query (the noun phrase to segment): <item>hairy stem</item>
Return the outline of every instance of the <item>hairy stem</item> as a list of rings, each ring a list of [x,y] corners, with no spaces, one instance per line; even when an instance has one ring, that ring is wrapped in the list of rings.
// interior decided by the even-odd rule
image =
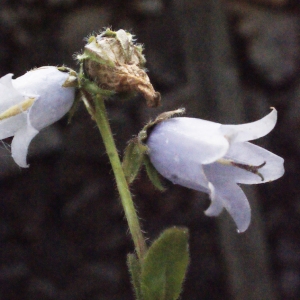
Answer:
[[[122,204],[129,227],[130,232],[132,236],[135,247],[139,260],[142,260],[146,252],[146,248],[145,239],[142,232],[137,214],[134,205],[128,185],[123,170],[113,137],[110,127],[105,107],[104,101],[101,95],[97,95],[95,101],[95,113],[93,116],[97,124],[101,134],[115,177]]]

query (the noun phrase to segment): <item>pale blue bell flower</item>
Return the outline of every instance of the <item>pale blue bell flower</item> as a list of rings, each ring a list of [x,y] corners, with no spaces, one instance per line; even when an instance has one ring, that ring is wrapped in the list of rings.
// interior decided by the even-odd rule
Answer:
[[[68,81],[70,76],[68,72],[63,72],[52,66],[48,66],[32,70],[21,76],[15,79],[12,79],[13,74],[8,74],[0,78],[0,139],[4,139],[8,137],[14,136],[11,146],[12,157],[20,167],[28,167],[26,159],[29,145],[32,139],[38,134],[40,130],[52,124],[64,116],[70,109],[74,101],[75,93],[75,88],[62,86]]]
[[[225,125],[194,118],[179,117],[169,119],[157,124],[151,132],[147,142],[151,162],[160,174],[174,183],[210,194],[211,204],[205,212],[208,216],[218,216],[224,208],[229,212],[236,224],[239,232],[243,232],[249,227],[251,216],[251,209],[246,196],[238,184],[258,184],[276,180],[284,174],[283,159],[276,155],[260,147],[248,142],[266,135],[274,128],[277,120],[277,112],[274,108],[267,116],[255,122],[239,125]]]

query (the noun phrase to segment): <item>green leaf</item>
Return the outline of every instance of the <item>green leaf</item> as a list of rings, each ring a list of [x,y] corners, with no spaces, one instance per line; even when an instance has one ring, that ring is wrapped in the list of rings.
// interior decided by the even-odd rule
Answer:
[[[127,259],[127,263],[131,277],[131,281],[134,287],[135,292],[137,300],[142,300],[140,284],[141,270],[140,262],[139,261],[135,254],[128,254]]]
[[[160,191],[165,191],[165,188],[161,182],[160,176],[156,169],[155,168],[152,164],[150,160],[148,155],[145,155],[144,159],[143,161],[146,168],[147,174],[150,180],[156,188]]]
[[[130,141],[125,150],[124,156],[122,164],[125,176],[128,183],[131,184],[135,179],[142,165],[145,155],[146,150],[147,152],[147,148],[145,145],[141,144],[138,143],[137,139],[134,139]]]
[[[182,290],[182,284],[184,280],[189,261],[188,242],[188,229],[184,228],[177,228],[175,227],[170,229],[165,230],[157,240],[153,242],[145,257],[142,267],[141,282],[141,289],[143,300],[177,300]]]

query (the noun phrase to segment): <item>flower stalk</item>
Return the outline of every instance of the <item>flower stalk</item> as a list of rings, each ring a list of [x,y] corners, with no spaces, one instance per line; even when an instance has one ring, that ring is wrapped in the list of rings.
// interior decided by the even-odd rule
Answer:
[[[142,232],[140,224],[134,205],[127,181],[126,180],[121,163],[117,150],[109,124],[105,106],[103,97],[98,94],[95,100],[95,112],[92,116],[96,122],[100,132],[112,167],[116,181],[118,191],[120,195],[122,205],[124,209],[125,214],[135,247],[137,255],[140,261],[142,261],[145,255],[147,249],[146,246],[145,239]]]
[[[135,42],[131,34],[121,29],[115,32],[108,28],[100,34],[96,36],[90,36],[82,54],[77,55],[76,57],[80,64],[80,69],[78,79],[83,101],[88,111],[97,124],[101,134],[108,155],[112,166],[121,200],[135,246],[137,255],[141,263],[146,253],[146,244],[141,229],[128,184],[128,178],[126,178],[116,147],[107,117],[104,101],[115,93],[123,92],[133,96],[136,93],[141,93],[146,100],[149,107],[157,107],[160,103],[160,94],[155,91],[143,66],[146,61],[142,53],[143,47]]]

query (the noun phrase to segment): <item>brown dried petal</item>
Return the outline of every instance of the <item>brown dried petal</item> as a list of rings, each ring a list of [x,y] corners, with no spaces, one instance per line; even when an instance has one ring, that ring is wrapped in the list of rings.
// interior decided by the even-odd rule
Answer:
[[[156,107],[160,105],[160,100],[161,98],[159,93],[155,91],[150,81],[148,76],[144,70],[139,67],[135,65],[128,65],[124,64],[117,66],[113,67],[101,64],[91,60],[84,60],[84,70],[94,82],[96,82],[100,88],[104,89],[111,90],[118,92],[138,92],[142,94],[145,98],[149,107]]]

